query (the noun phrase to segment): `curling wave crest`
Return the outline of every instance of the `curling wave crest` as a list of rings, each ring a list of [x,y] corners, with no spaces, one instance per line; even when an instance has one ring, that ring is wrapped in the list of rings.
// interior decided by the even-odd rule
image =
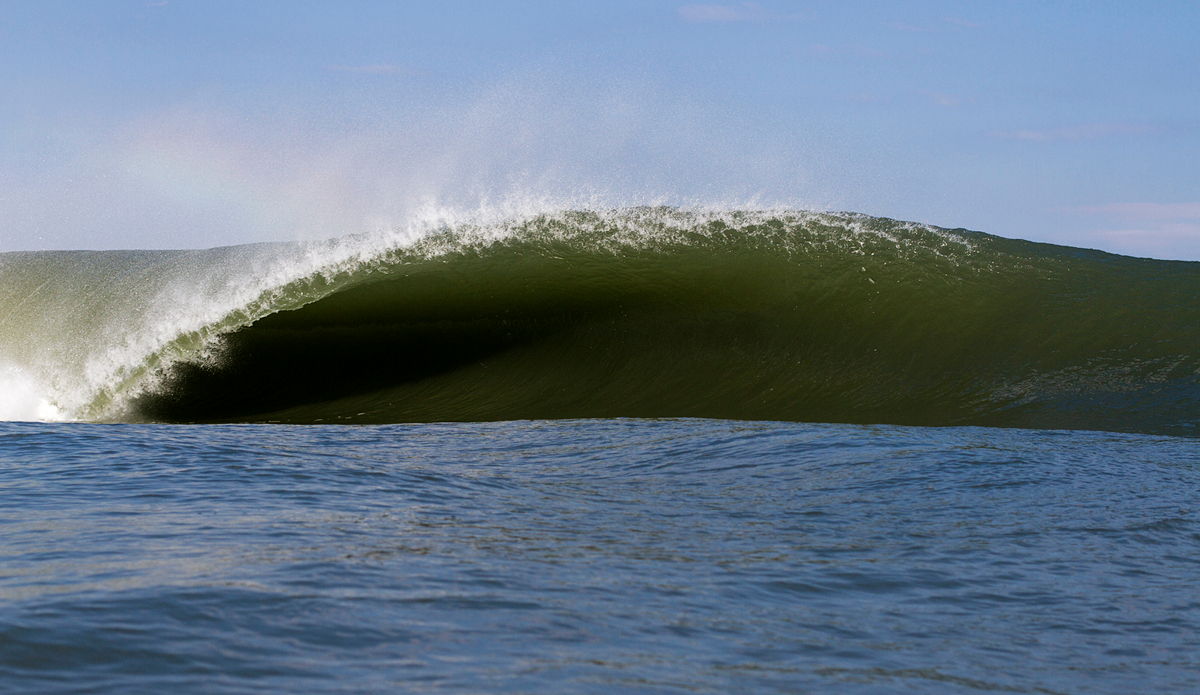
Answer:
[[[4,365],[0,418],[116,421],[380,422],[602,417],[676,417],[1099,429],[1194,435],[1200,409],[1200,264],[1138,259],[850,214],[795,211],[687,210],[660,208],[563,211],[488,219],[433,218],[395,231],[312,244],[264,244],[195,251],[37,252],[0,254],[0,364]]]

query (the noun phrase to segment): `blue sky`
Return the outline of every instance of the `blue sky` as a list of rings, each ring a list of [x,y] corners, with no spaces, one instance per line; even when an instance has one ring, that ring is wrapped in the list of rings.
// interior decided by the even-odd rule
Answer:
[[[799,207],[855,211],[1022,238],[1163,258],[1200,260],[1200,7],[1197,3],[997,2],[304,2],[110,1],[5,3],[0,28],[0,251],[42,248],[198,247],[267,240],[325,237],[395,225],[431,210],[652,203]]]

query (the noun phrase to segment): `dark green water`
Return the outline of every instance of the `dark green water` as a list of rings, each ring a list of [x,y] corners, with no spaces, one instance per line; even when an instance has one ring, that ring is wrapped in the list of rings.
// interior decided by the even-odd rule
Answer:
[[[619,255],[522,241],[420,265],[392,267],[394,277],[372,279],[293,311],[279,312],[229,336],[225,358],[217,369],[181,368],[163,394],[139,400],[139,413],[165,420],[276,420],[308,423],[320,418],[373,422],[636,416],[680,416],[934,425],[971,424],[1190,433],[1200,417],[1200,271],[1192,264],[1169,264],[1084,254],[975,236],[978,257],[958,265],[938,256],[934,235],[918,238],[919,251],[909,256],[884,243],[862,256],[796,251],[796,236],[782,228],[751,239],[716,234],[679,247]]]
[[[434,228],[405,243],[350,239],[326,246],[239,247],[209,251],[9,254],[0,258],[0,300],[7,309],[2,361],[35,376],[47,401],[75,419],[177,422],[346,422],[371,423],[599,417],[690,417],[798,421],[1096,429],[1193,436],[1200,421],[1200,264],[1137,259],[859,216],[787,212],[689,212],[656,208],[608,212],[567,212],[495,223]]]

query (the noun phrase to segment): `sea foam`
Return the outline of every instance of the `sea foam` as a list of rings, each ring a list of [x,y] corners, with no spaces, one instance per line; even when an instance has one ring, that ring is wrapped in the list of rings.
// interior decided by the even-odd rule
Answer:
[[[51,403],[45,395],[47,391],[37,380],[14,366],[0,366],[0,421],[63,421],[68,419],[65,413]]]

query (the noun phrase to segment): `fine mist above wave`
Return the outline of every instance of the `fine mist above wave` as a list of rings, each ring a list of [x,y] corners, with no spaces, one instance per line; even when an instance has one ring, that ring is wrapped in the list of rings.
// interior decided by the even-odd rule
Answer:
[[[1079,428],[1196,435],[1200,411],[1200,264],[1138,259],[855,215],[790,211],[688,211],[671,208],[637,208],[611,211],[566,211],[486,221],[435,221],[386,235],[350,237],[320,244],[266,244],[197,251],[27,252],[0,256],[0,418],[114,421],[361,423],[601,417],[701,417],[834,422]]]

